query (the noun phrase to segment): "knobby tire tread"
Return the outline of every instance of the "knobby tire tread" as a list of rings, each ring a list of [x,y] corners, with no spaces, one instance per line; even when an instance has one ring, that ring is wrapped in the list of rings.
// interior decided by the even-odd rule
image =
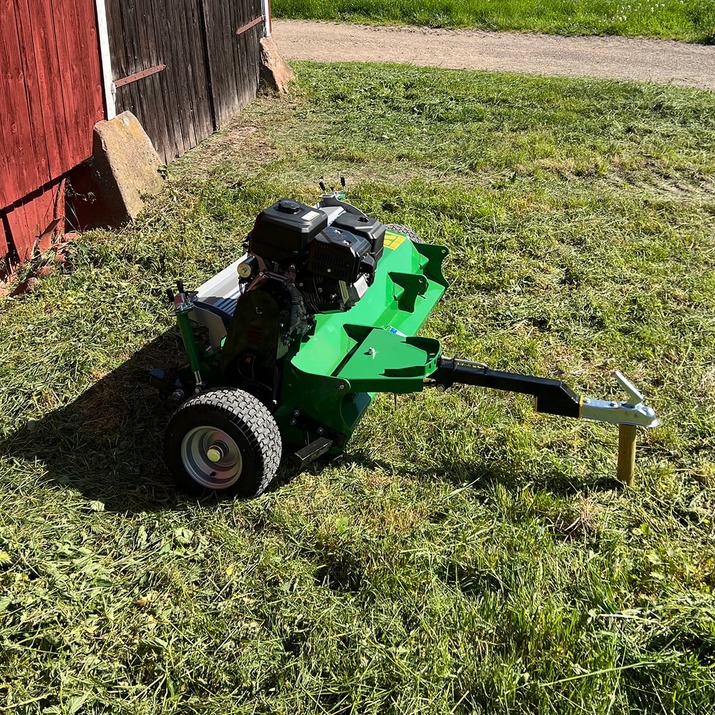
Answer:
[[[236,388],[214,388],[194,396],[182,404],[172,416],[172,421],[181,414],[198,406],[211,408],[239,427],[249,442],[255,454],[260,456],[260,466],[261,472],[259,485],[252,495],[257,496],[265,491],[277,470],[281,459],[281,436],[274,418],[266,407],[254,396]]]
[[[425,242],[414,230],[407,226],[399,224],[387,224],[386,229],[392,230],[402,234],[408,236],[413,243],[422,244]]]

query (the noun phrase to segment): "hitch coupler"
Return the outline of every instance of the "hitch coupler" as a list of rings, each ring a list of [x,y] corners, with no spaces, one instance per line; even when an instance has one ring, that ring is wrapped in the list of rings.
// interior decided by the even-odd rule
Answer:
[[[654,408],[646,405],[642,394],[619,372],[613,373],[617,381],[628,395],[628,400],[621,402],[600,400],[578,396],[562,381],[493,370],[481,363],[442,357],[439,361],[437,370],[428,377],[438,386],[449,387],[455,384],[466,384],[532,395],[535,399],[535,408],[537,412],[562,416],[587,419],[619,425],[618,479],[629,485],[633,485],[635,462],[636,438],[637,427],[654,428],[659,424]]]
[[[621,373],[617,370],[613,374],[619,384],[630,398],[624,402],[611,402],[582,397],[582,417],[599,421],[619,424],[619,436],[617,478],[629,486],[633,485],[634,480],[637,434],[637,427],[654,428],[658,426],[659,421],[653,408],[645,404],[643,394]]]

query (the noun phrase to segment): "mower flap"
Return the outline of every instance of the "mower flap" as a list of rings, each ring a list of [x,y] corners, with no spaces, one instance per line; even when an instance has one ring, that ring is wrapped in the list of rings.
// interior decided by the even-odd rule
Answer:
[[[332,373],[335,377],[349,381],[352,391],[361,392],[412,392],[421,389],[423,380],[435,370],[441,351],[440,343],[436,340],[427,338],[403,336],[381,328],[372,328],[341,365]]]

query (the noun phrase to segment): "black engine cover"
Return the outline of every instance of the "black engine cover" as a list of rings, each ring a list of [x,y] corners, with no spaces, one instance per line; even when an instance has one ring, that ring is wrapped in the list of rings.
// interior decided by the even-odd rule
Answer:
[[[250,237],[249,251],[265,259],[279,262],[295,260],[298,255],[305,251],[314,237],[326,228],[328,219],[325,213],[307,205],[288,199],[282,199],[259,214]]]
[[[345,213],[336,219],[332,225],[336,228],[346,230],[369,241],[371,245],[371,251],[376,263],[381,258],[384,249],[385,225],[376,219],[366,216],[349,213]]]
[[[355,282],[365,267],[362,263],[370,256],[372,248],[369,241],[348,231],[330,226],[317,235],[311,243],[307,267],[309,271],[318,276],[330,277],[336,280],[351,283]],[[370,257],[369,261],[374,268],[374,262]]]

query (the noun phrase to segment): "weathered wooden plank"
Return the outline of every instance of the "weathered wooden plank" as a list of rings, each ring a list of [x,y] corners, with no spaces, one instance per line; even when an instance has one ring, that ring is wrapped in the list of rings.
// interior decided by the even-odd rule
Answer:
[[[63,86],[57,88],[60,99],[64,104],[68,130],[73,126],[76,130],[68,132],[71,142],[71,154],[64,159],[72,168],[91,155],[93,125],[105,117],[98,36],[94,0],[53,0],[53,6],[59,65],[63,80]],[[72,88],[68,97],[68,87]]]
[[[225,124],[231,113],[230,97],[234,95],[236,90],[235,85],[232,51],[227,47],[225,39],[227,32],[231,33],[231,9],[227,0],[207,0],[205,7],[207,20],[207,48],[211,73],[212,102],[217,128]]]
[[[42,251],[49,249],[57,237],[64,235],[65,225],[66,199],[66,177],[61,177],[52,187],[48,192],[51,196],[47,198],[52,201],[51,214],[45,217],[49,219],[44,225],[40,224],[41,228],[39,246]]]
[[[175,149],[176,141],[173,135],[173,116],[175,112],[175,103],[167,93],[165,89],[167,82],[166,72],[169,71],[168,64],[174,64],[174,59],[163,44],[158,41],[165,29],[166,5],[167,0],[153,0],[148,7],[144,0],[143,16],[146,33],[142,36],[142,42],[147,44],[147,52],[146,57],[152,65],[165,65],[165,70],[158,76],[142,81],[147,88],[155,117],[155,142],[165,163],[175,156]]]
[[[161,0],[167,23],[163,35],[160,24],[155,29],[155,36],[163,54],[166,58],[167,70],[165,79],[168,90],[162,96],[164,104],[162,108],[162,117],[166,124],[177,154],[184,154],[191,146],[189,125],[191,120],[185,96],[188,91],[188,80],[184,66],[183,52],[181,50],[187,41],[182,31],[180,19],[184,1],[170,3],[169,0]],[[174,157],[170,153],[172,146],[166,145],[163,153],[166,161]]]
[[[74,157],[82,155],[88,148],[83,140],[82,126],[85,112],[89,111],[89,98],[83,78],[77,73],[72,60],[75,53],[82,55],[82,47],[75,46],[77,41],[75,30],[78,19],[74,13],[75,4],[56,0],[49,3],[50,16],[48,20],[52,25],[54,43],[56,48],[55,69],[52,85],[48,92],[55,97],[54,106],[56,110],[53,116],[45,117],[45,122],[53,122],[54,127],[61,123],[61,134],[66,144],[64,148],[58,146],[56,150],[59,164],[64,164],[63,159],[72,163]]]
[[[203,8],[203,0],[193,0],[194,28],[202,40],[194,45],[195,65],[197,69],[196,79],[197,97],[196,107],[198,112],[202,138],[209,136],[216,130],[216,121],[211,100],[211,75],[208,64],[208,54],[206,30],[206,20]],[[197,68],[201,69],[200,74]]]
[[[214,107],[218,125],[222,126],[255,95],[257,87],[258,65],[258,39],[262,31],[257,18],[261,17],[262,7],[260,0],[212,0],[207,14],[211,20],[211,28],[207,31],[210,62],[212,73],[212,91]]]
[[[7,209],[5,215],[5,219],[7,223],[9,236],[16,256],[20,262],[28,261],[32,256],[34,242],[27,218],[27,213],[22,207],[22,203]]]
[[[226,43],[226,34],[231,32],[232,27],[231,10],[228,0],[213,0],[212,5],[216,14],[216,21],[214,25],[214,32],[209,38],[209,52],[216,57],[216,64],[220,67],[221,71],[214,85],[214,104],[218,127],[224,126],[231,115],[231,98],[236,92],[234,67],[231,48]]]
[[[2,153],[8,170],[0,184],[0,207],[8,206],[46,181],[49,176],[46,151],[37,151],[31,119],[32,113],[37,108],[33,90],[35,85],[34,54],[31,43],[20,41],[24,36],[16,0],[4,0],[0,21],[1,36],[0,49],[0,71],[4,74],[0,89],[3,106],[7,112],[0,123],[3,137]],[[29,44],[29,57],[25,49]]]
[[[44,183],[54,176],[59,176],[65,169],[64,158],[71,154],[67,135],[68,123],[64,114],[65,103],[60,100],[60,95],[55,90],[58,65],[57,44],[55,34],[50,0],[21,0],[18,4],[21,20],[24,24],[22,40],[25,44],[23,50],[29,58],[31,48],[37,82],[31,94],[31,123],[33,127],[33,134],[37,139],[39,144],[42,136],[46,148],[49,171]]]
[[[202,8],[203,0],[191,0],[191,15],[190,30],[194,39],[191,44],[192,54],[191,58],[195,90],[194,101],[194,109],[197,125],[197,141],[201,141],[212,134],[216,127],[213,109],[211,104],[210,75],[207,63],[206,33],[204,13]]]
[[[0,128],[0,207],[3,211],[0,241],[0,257],[13,253],[22,261],[30,258],[40,236],[44,238],[39,247],[46,249],[54,232],[64,228],[64,181],[61,176],[91,154],[92,125],[104,114],[99,62],[96,20],[93,0],[0,0],[0,104],[4,113]]]
[[[180,0],[169,12],[174,13],[176,34],[170,45],[172,60],[179,84],[177,96],[179,106],[182,132],[185,152],[198,144],[196,132],[194,107],[195,103],[194,92],[194,84],[190,56],[192,39],[188,27],[187,12],[192,0]]]
[[[180,72],[184,82],[180,94],[182,117],[182,124],[187,150],[198,144],[197,131],[195,85],[195,74],[191,59],[192,44],[202,39],[191,36],[189,19],[190,7],[194,0],[183,0],[174,10],[177,15],[179,31],[177,39],[182,38],[179,43],[173,44],[172,49],[175,66]]]
[[[80,16],[77,28],[80,33],[80,45],[82,49],[82,55],[75,55],[76,59],[74,65],[80,73],[87,80],[86,84],[90,99],[86,106],[92,109],[92,126],[88,128],[86,122],[84,128],[89,147],[91,148],[93,125],[102,119],[106,118],[106,109],[104,101],[104,92],[100,45],[99,29],[97,23],[95,0],[84,0],[77,5]],[[80,71],[84,66],[84,76]]]
[[[142,70],[146,61],[145,56],[146,48],[141,46],[140,37],[140,23],[137,16],[137,0],[123,0],[122,7],[122,17],[124,32],[124,40],[127,44],[128,75]],[[142,88],[131,86],[118,90],[118,96],[124,97],[129,96],[135,109],[134,113],[138,117],[150,136],[154,134],[155,115],[151,111],[151,105]]]
[[[174,118],[176,101],[175,74],[172,67],[168,67],[156,81],[156,93],[158,105],[156,111],[159,119],[163,126],[161,137],[155,143],[156,148],[165,163],[182,153],[178,146],[183,147],[183,142],[176,137],[180,132],[180,127],[176,127]],[[157,11],[162,13],[162,22],[157,21],[156,13],[152,13],[151,31],[157,56],[163,63],[174,62],[173,58],[166,48],[166,36],[170,31],[169,22],[164,5],[165,0],[161,0],[157,7]]]
[[[9,272],[10,266],[10,261],[12,257],[11,252],[12,251],[10,239],[9,228],[7,227],[4,212],[0,211],[0,278],[2,278]]]
[[[1,153],[5,167],[0,184],[0,207],[11,204],[77,165],[91,154],[91,133],[93,124],[102,117],[103,109],[97,49],[85,38],[97,36],[92,0],[3,0],[0,16],[2,42],[0,46],[0,65],[5,71],[0,96],[10,115],[3,117]],[[92,10],[85,14],[84,25],[79,20],[79,9]]]
[[[32,194],[23,201],[6,210],[5,217],[10,233],[10,238],[18,258],[22,262],[29,260],[38,245],[42,251],[49,247],[55,231],[47,231],[57,219],[62,227],[64,216],[64,180],[59,179],[44,188]]]
[[[147,24],[151,15],[151,8],[145,0],[130,0],[126,3],[127,19],[131,22],[133,39],[135,51],[134,75],[159,64],[154,45],[154,36],[151,32],[151,41],[148,33]],[[164,118],[159,110],[154,90],[154,82],[145,80],[131,88],[131,92],[141,107],[140,112],[145,129],[154,142],[161,141],[165,125]]]
[[[0,183],[0,208],[19,198],[26,179],[18,162],[17,141],[15,137],[18,131],[17,118],[21,112],[27,117],[27,109],[24,93],[19,91],[23,88],[22,71],[16,39],[17,35],[14,3],[10,0],[3,0],[0,4],[0,36],[4,38],[0,45],[0,104],[4,109],[5,115],[0,123],[0,169],[3,179]]]
[[[126,44],[124,40],[122,22],[120,0],[105,0],[105,7],[107,19],[107,28],[109,39],[112,70],[112,78],[114,79],[131,74],[128,67]]]
[[[177,6],[169,0],[161,0],[166,4],[165,11],[170,23],[170,31],[163,35],[157,26],[157,34],[171,65],[171,74],[167,78],[167,89],[170,96],[169,103],[165,105],[166,119],[173,131],[176,145],[176,155],[184,154],[191,146],[187,124],[191,119],[187,108],[184,104],[183,95],[187,90],[186,86],[187,82],[184,69],[181,47],[187,41],[182,33],[181,24],[179,15],[183,6],[184,0]],[[182,103],[183,107],[178,107],[176,103]]]
[[[39,196],[32,195],[32,197],[11,207],[7,212],[6,216],[10,230],[12,242],[20,262],[31,260],[39,233],[38,222],[38,214],[42,212],[42,206],[38,207],[37,200],[42,204],[46,197],[43,191]]]
[[[187,31],[191,42],[190,49],[191,74],[193,86],[192,109],[196,131],[196,143],[204,139],[214,132],[213,111],[210,104],[210,96],[208,89],[210,78],[207,67],[205,21],[200,0],[188,0],[187,5]]]
[[[187,41],[177,36],[177,19],[181,14],[176,7],[183,5],[183,1],[144,0],[119,3],[118,0],[110,0],[108,4],[108,20],[110,24],[110,43],[113,55],[125,58],[114,67],[114,80],[165,63],[166,68],[161,77],[144,79],[135,86],[122,86],[117,89],[117,111],[130,110],[137,116],[152,140],[159,154],[167,161],[189,148],[189,116],[184,95],[188,90],[188,80],[181,67]],[[182,49],[178,63],[172,48],[178,44]]]

